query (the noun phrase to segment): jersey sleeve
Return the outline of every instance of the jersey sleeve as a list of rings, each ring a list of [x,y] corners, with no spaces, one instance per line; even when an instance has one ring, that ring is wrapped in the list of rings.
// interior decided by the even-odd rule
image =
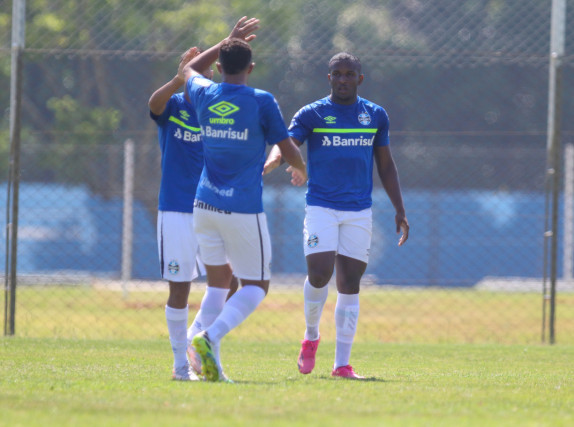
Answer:
[[[390,122],[388,115],[384,109],[380,108],[377,112],[377,119],[378,127],[373,144],[375,146],[386,146],[390,144],[389,131]]]
[[[294,116],[289,126],[288,130],[290,136],[298,140],[299,142],[304,143],[308,138],[311,134],[313,129],[308,119],[309,115],[308,113],[309,109],[308,107],[304,107],[297,112]]]
[[[150,110],[149,114],[151,119],[155,121],[158,126],[162,126],[166,124],[171,114],[172,110],[177,103],[176,98],[175,100],[176,95],[172,95],[168,101],[164,110],[161,115],[156,115]]]
[[[289,136],[280,108],[275,98],[269,93],[264,93],[259,95],[262,101],[261,106],[261,122],[264,130],[265,140],[269,145],[275,144],[285,139]]]
[[[198,107],[197,106],[197,98],[200,93],[207,87],[213,84],[212,81],[200,75],[194,75],[188,79],[185,85],[185,97],[194,108]]]

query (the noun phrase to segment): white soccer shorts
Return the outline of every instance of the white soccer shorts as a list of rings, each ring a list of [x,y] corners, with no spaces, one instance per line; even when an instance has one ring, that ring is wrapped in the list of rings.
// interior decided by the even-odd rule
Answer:
[[[245,280],[269,280],[271,276],[270,268],[271,260],[271,243],[267,225],[266,213],[247,214],[227,212],[212,207],[197,200],[194,212],[194,228],[201,250],[201,258],[205,265],[223,265],[229,262],[236,277]]]
[[[334,251],[339,254],[368,263],[372,232],[372,212],[371,208],[359,211],[342,211],[316,206],[306,206],[306,213],[304,223],[304,252],[305,256],[316,253]]]
[[[173,282],[189,282],[201,275],[205,275],[205,268],[199,256],[199,248],[196,236],[193,230],[193,214],[189,213],[165,211],[158,211],[157,228],[157,236],[160,265],[160,269],[162,278]]]

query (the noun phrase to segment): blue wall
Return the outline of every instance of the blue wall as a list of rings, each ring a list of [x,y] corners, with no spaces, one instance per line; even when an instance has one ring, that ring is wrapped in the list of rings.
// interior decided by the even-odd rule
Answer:
[[[534,193],[477,191],[455,192],[404,191],[403,196],[412,233],[407,243],[399,249],[394,220],[394,211],[383,189],[376,189],[373,195],[373,212],[374,224],[370,260],[366,273],[375,276],[377,283],[426,286],[434,285],[447,286],[471,286],[486,276],[543,277],[544,194]],[[296,188],[287,188],[277,192],[264,190],[265,208],[268,214],[273,247],[273,272],[298,273],[305,270],[302,233],[304,210],[304,190]],[[287,207],[273,211],[279,204]]]
[[[90,193],[87,188],[80,186],[68,186],[52,184],[34,184],[26,183],[20,185],[20,206],[18,246],[18,274],[56,273],[66,270],[118,277],[121,271],[122,203],[120,199],[105,200]],[[159,278],[155,231],[155,217],[150,216],[141,203],[134,202],[134,223],[133,276],[143,278]],[[5,194],[0,205],[3,213],[6,209]],[[5,257],[5,243],[0,250],[3,261]]]
[[[373,199],[374,230],[370,262],[366,274],[372,275],[378,283],[405,285],[471,286],[486,276],[542,277],[543,270],[544,195],[537,193],[499,193],[484,191],[450,192],[404,191],[403,195],[411,228],[411,236],[406,245],[398,249],[394,223],[394,211],[383,190],[376,189]],[[92,194],[85,187],[48,184],[22,184],[20,188],[20,218],[18,270],[20,274],[56,273],[65,270],[115,277],[119,277],[121,268],[122,201],[118,199],[105,200]],[[272,271],[276,274],[303,274],[305,270],[302,233],[304,210],[304,188],[285,187],[278,190],[269,186],[264,189],[264,203],[273,243],[273,260]],[[134,208],[133,278],[159,279],[155,225],[156,217],[136,201]],[[5,193],[0,208],[5,213]],[[5,247],[3,242],[0,252],[3,262]]]

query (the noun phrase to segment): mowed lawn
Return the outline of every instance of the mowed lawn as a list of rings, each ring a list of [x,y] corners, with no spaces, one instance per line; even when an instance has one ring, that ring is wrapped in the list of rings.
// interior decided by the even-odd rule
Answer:
[[[364,382],[330,378],[334,352],[334,342],[321,342],[315,371],[309,375],[299,375],[296,366],[298,343],[253,342],[230,334],[222,344],[222,357],[226,372],[236,384],[175,382],[171,380],[171,350],[166,339],[140,340],[101,340],[6,337],[0,339],[0,425],[5,426],[248,426],[434,426],[574,426],[574,345],[409,344],[356,343],[351,361],[358,372],[369,378]]]
[[[538,292],[492,292],[463,289],[436,288],[400,289],[364,286],[361,290],[359,324],[356,339],[358,343],[382,342],[387,343],[455,344],[462,343],[539,344],[544,323],[542,297]],[[18,289],[16,304],[15,334],[20,337],[39,338],[117,339],[153,339],[168,338],[164,311],[168,293],[164,282],[150,290],[138,289],[125,295],[118,289],[95,286],[23,286]],[[277,341],[295,343],[302,339],[305,327],[303,311],[303,297],[302,286],[273,286],[265,299],[249,319],[233,332],[232,336],[257,342]],[[556,314],[556,343],[574,345],[574,292],[558,294]],[[330,289],[321,322],[321,334],[326,341],[335,339],[334,313],[336,301],[336,289]],[[204,293],[204,285],[194,285],[190,297],[190,322],[197,311]],[[548,342],[548,320],[545,327]]]

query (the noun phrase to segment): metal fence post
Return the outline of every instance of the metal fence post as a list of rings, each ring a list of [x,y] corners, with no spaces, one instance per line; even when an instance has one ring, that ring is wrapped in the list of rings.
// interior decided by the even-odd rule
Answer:
[[[549,341],[552,345],[555,341],[555,311],[557,264],[558,220],[558,201],[559,195],[561,140],[560,142],[561,110],[562,70],[562,61],[564,54],[565,36],[566,0],[552,0],[551,31],[549,78],[548,126],[547,141],[547,151],[548,173],[552,172],[551,232],[550,255],[550,296],[544,295],[545,300],[549,299],[550,305],[548,324],[549,328]]]
[[[15,335],[16,282],[17,272],[18,222],[19,200],[20,162],[20,140],[22,85],[22,56],[25,43],[25,0],[14,0],[12,15],[12,42],[11,65],[10,114],[10,169],[8,181],[6,220],[6,258],[5,281],[5,312],[4,335]]]
[[[567,282],[572,281],[573,277],[574,247],[573,237],[574,239],[574,144],[566,144],[564,153],[565,157],[564,162],[564,229],[563,244],[564,248],[563,257],[563,280]]]
[[[133,200],[134,178],[134,141],[128,138],[124,144],[124,178],[123,201],[123,214],[122,237],[122,258],[121,275],[123,295],[126,299],[128,295],[127,285],[132,276],[133,234]]]

